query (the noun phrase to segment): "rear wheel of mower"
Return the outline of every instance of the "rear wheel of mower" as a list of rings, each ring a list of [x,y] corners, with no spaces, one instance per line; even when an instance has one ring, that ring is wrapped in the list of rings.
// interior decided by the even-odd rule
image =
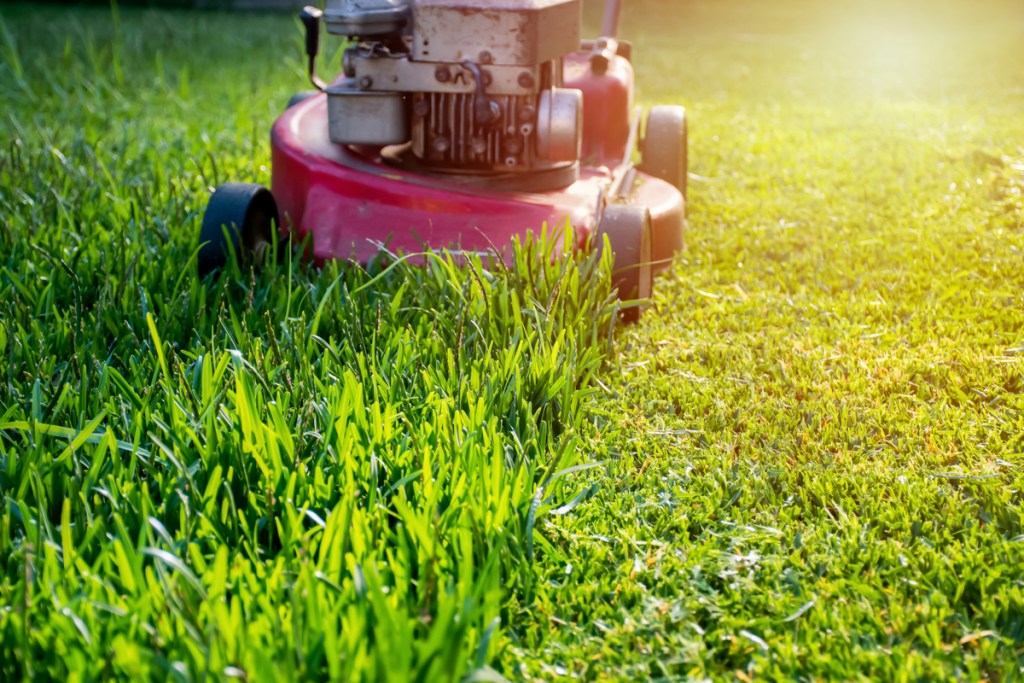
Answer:
[[[684,208],[687,191],[688,155],[687,125],[685,110],[682,106],[661,105],[652,107],[647,118],[644,137],[640,146],[641,158],[640,170],[650,175],[670,183],[680,191],[684,198]]]
[[[258,184],[242,183],[227,183],[218,187],[210,199],[203,217],[200,238],[201,246],[198,255],[198,267],[200,278],[225,266],[232,252],[242,265],[253,263],[262,263],[266,250],[273,245],[276,227],[279,223],[278,209],[270,191]]]
[[[619,300],[650,299],[652,292],[652,224],[649,210],[645,207],[636,205],[610,204],[605,208],[596,236],[598,248],[603,246],[603,236],[607,235],[614,258],[612,285],[617,288]],[[640,317],[641,309],[639,305],[622,310],[621,315],[625,322],[636,322]]]

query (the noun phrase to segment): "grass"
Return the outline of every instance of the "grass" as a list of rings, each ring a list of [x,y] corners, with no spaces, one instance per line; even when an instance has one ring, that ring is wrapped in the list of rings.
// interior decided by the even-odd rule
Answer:
[[[309,678],[419,680],[732,678],[761,679],[1017,680],[1024,675],[1024,455],[1022,256],[1024,248],[1024,15],[1008,2],[875,5],[638,2],[625,21],[636,48],[640,101],[687,103],[691,121],[691,217],[688,250],[657,283],[653,306],[638,325],[611,336],[606,262],[550,258],[550,241],[529,241],[508,268],[434,258],[421,266],[315,269],[292,262],[256,275],[235,270],[207,290],[191,276],[200,210],[211,187],[228,179],[268,179],[267,128],[292,91],[303,87],[300,33],[282,17],[176,12],[4,8],[0,16],[0,91],[6,94],[0,167],[0,423],[0,677]]]
[[[4,19],[8,53],[3,76],[16,94],[3,124],[10,137],[1,163],[4,257],[0,285],[4,397],[0,406],[0,487],[3,491],[0,636],[2,678],[200,678],[461,680],[469,673],[485,678],[507,642],[513,595],[528,602],[538,589],[529,568],[545,543],[533,527],[554,509],[572,510],[582,498],[571,474],[588,463],[581,444],[595,433],[587,412],[593,381],[607,355],[612,316],[607,260],[554,258],[550,239],[527,240],[509,265],[433,257],[422,265],[372,263],[366,270],[333,264],[320,271],[292,262],[255,274],[234,269],[209,289],[194,277],[199,215],[210,187],[227,178],[266,177],[266,127],[288,94],[275,99],[262,81],[267,62],[237,64],[238,45],[216,40],[238,20],[243,31],[289,36],[277,49],[296,54],[288,20],[199,14],[127,13],[111,24],[109,12],[22,11]],[[54,44],[54,36],[67,36],[67,48],[55,55],[25,50],[26,45]],[[285,68],[280,83],[303,82]]]

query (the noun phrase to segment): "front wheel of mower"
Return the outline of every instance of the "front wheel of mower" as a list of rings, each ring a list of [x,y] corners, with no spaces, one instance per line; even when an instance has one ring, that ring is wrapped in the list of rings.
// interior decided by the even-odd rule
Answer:
[[[687,123],[685,109],[680,106],[660,105],[652,107],[647,117],[644,136],[640,146],[641,158],[640,170],[650,175],[670,183],[680,191],[684,199],[684,208],[687,192],[688,158],[688,142]]]
[[[201,245],[198,255],[198,270],[201,278],[224,267],[233,253],[239,264],[262,263],[267,248],[272,246],[279,220],[277,205],[269,190],[259,184],[241,183],[226,183],[217,188],[210,199],[203,217],[200,238]]]
[[[614,257],[612,284],[618,291],[619,300],[650,299],[653,290],[652,273],[652,224],[649,210],[645,206],[618,204],[609,204],[605,209],[595,236],[598,248],[602,248],[603,236],[607,236]],[[639,319],[642,307],[638,304],[622,310],[621,316],[625,322],[634,322]]]

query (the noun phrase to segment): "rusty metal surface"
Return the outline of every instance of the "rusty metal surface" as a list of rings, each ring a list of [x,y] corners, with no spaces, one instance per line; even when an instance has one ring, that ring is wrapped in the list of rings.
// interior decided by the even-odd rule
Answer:
[[[409,3],[402,0],[328,0],[324,14],[328,31],[335,34],[346,36],[350,35],[371,36],[384,35],[395,32],[400,32],[407,23],[410,11]]]
[[[434,62],[460,62],[467,59],[485,64],[533,65],[556,59],[579,48],[582,0],[499,0],[483,3],[478,0],[416,0],[413,9],[413,59]]]
[[[356,50],[349,59],[352,70],[351,76],[358,82],[364,82],[363,89],[408,92],[473,93],[476,87],[470,72],[459,64],[449,65],[445,79],[441,81],[437,75],[438,64],[411,61],[408,55],[400,55],[385,57],[363,55]],[[483,69],[488,76],[487,92],[494,95],[527,95],[535,93],[541,78],[540,67],[532,65],[515,66],[505,65],[492,65]],[[362,81],[368,77],[370,81]]]

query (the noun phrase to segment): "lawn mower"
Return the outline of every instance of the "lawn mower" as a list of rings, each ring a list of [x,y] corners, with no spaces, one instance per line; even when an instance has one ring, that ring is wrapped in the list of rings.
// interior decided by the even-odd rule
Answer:
[[[647,299],[652,293],[652,276],[682,247],[686,221],[687,125],[683,107],[657,105],[645,114],[633,106],[634,82],[630,43],[617,39],[621,2],[606,0],[600,38],[581,41],[582,0],[329,0],[325,10],[306,6],[299,15],[305,28],[309,78],[317,90],[297,94],[273,126],[271,189],[248,183],[229,183],[216,188],[204,213],[198,262],[201,276],[220,268],[231,258],[259,260],[273,240],[288,236],[305,241],[315,262],[337,258],[366,263],[383,248],[408,255],[436,249],[506,255],[513,238],[530,230],[571,230],[570,245],[602,247],[606,235],[614,256],[614,283],[622,299]],[[319,79],[316,67],[322,22],[329,33],[348,39],[340,75],[328,84]]]

